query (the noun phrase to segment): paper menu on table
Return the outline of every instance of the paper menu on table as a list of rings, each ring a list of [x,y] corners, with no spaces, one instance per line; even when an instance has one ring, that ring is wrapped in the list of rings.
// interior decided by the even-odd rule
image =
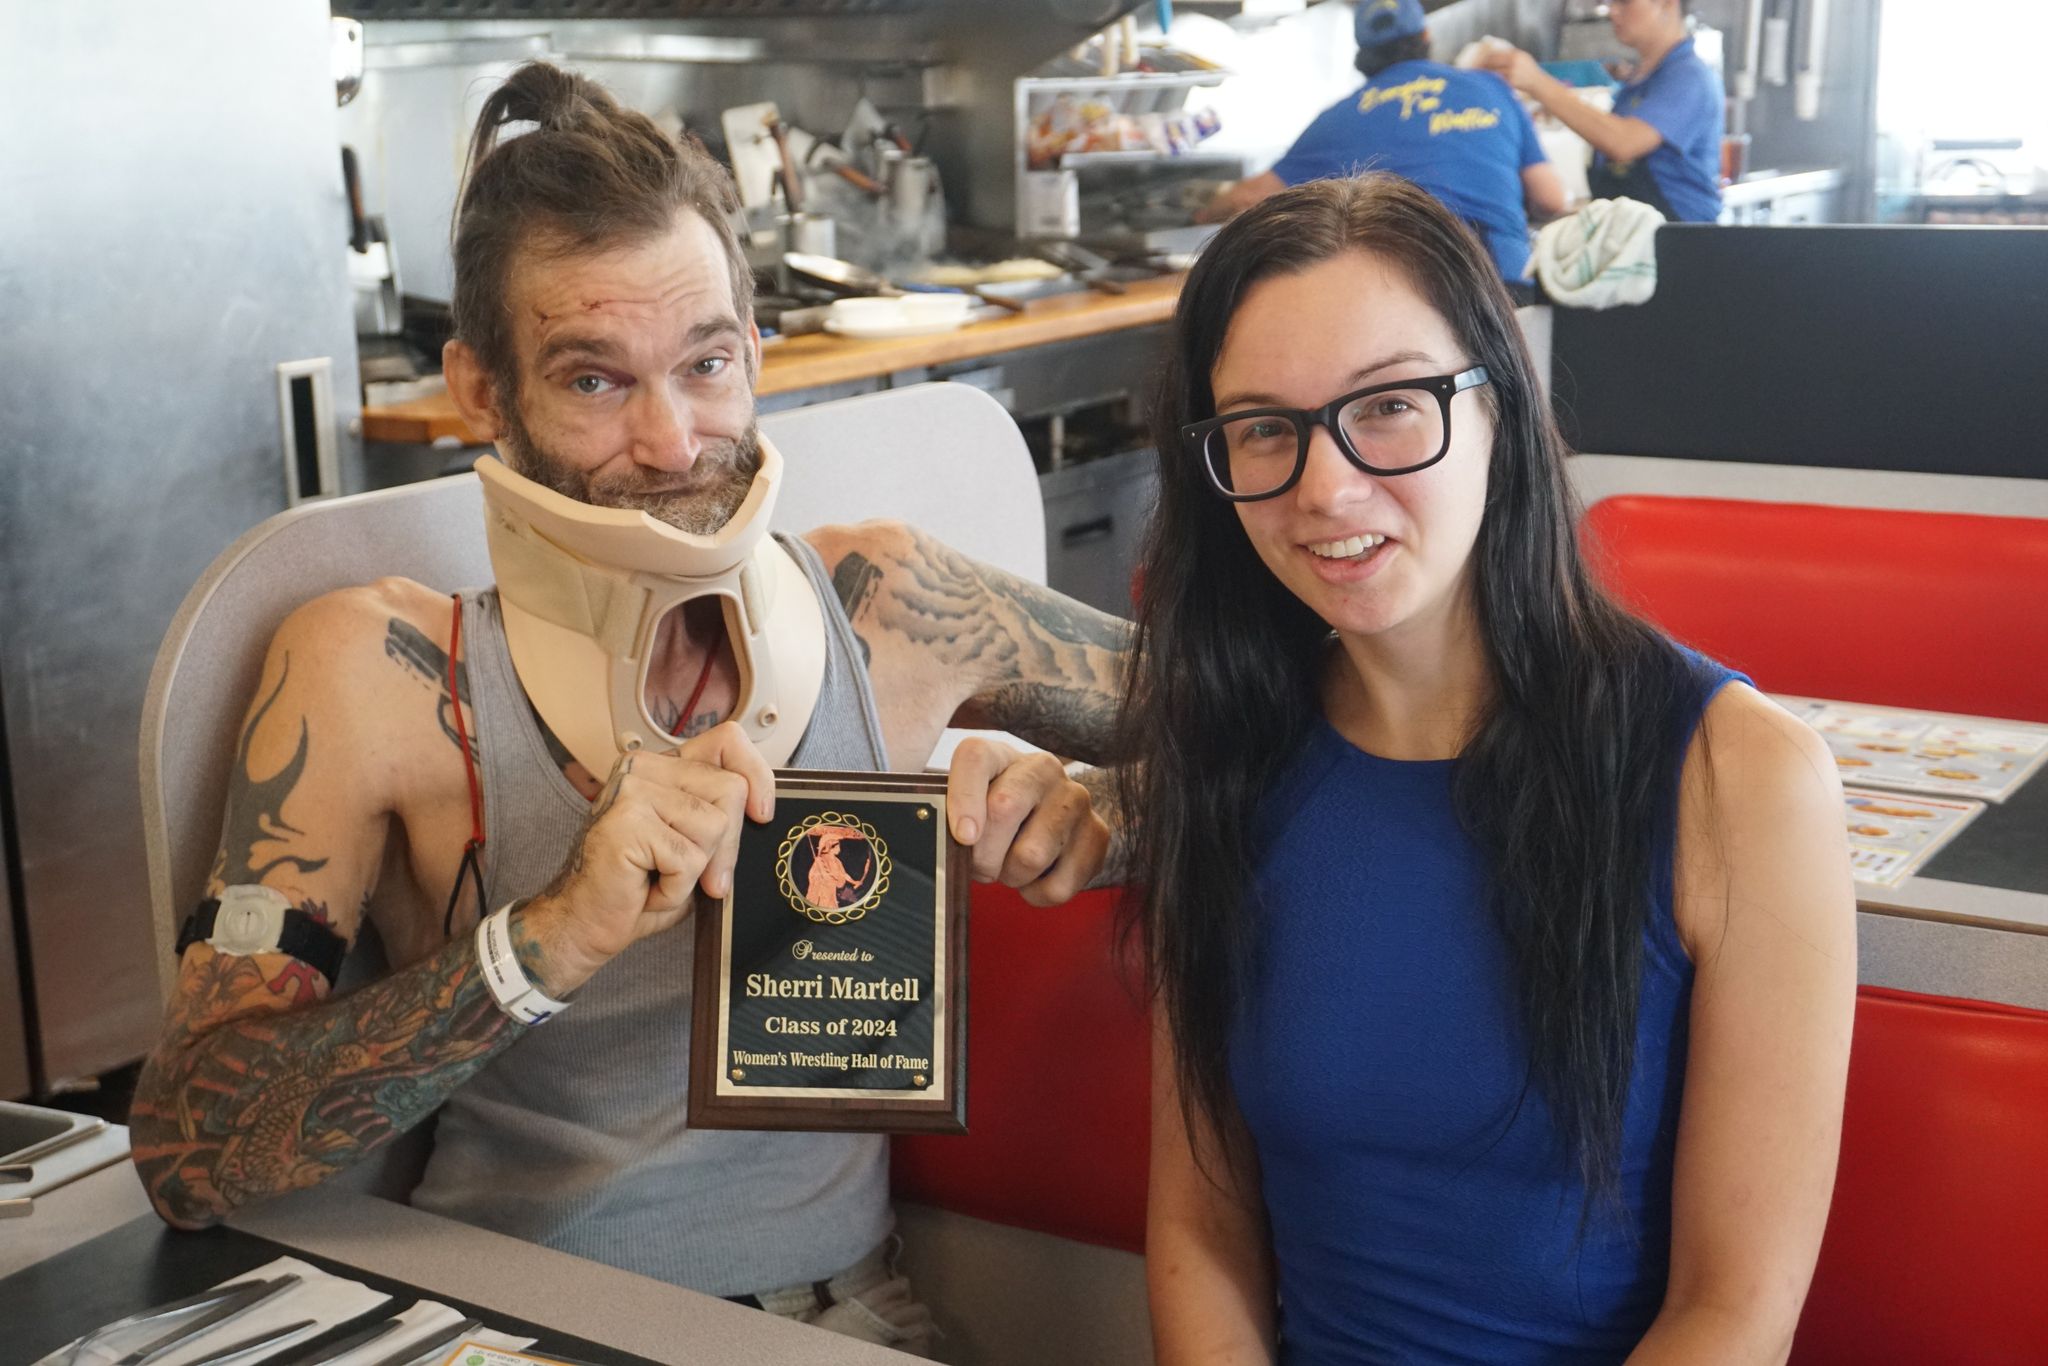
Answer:
[[[1844,801],[1853,878],[1860,883],[1885,887],[1897,886],[1985,808],[1985,803],[1933,797],[1903,796],[1890,792],[1844,788]]]
[[[1831,703],[1811,703],[1800,715],[1828,743],[1844,782],[1923,793],[1938,793],[2001,803],[2048,759],[2048,728],[2015,723],[1975,722],[1915,713]]]
[[[421,1300],[396,1317],[402,1326],[395,1332],[335,1359],[326,1366],[378,1366],[395,1358],[428,1366],[437,1366],[446,1361],[467,1361],[466,1349],[486,1347],[492,1350],[523,1348],[535,1340],[488,1329],[473,1329],[458,1346],[437,1347],[466,1318],[460,1311],[435,1301]],[[417,1354],[409,1358],[401,1355],[409,1347]]]

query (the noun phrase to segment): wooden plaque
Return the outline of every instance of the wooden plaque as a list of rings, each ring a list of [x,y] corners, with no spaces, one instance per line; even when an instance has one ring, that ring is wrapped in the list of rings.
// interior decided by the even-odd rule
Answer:
[[[746,824],[730,895],[697,913],[688,1122],[693,1128],[965,1132],[968,851],[950,838],[944,775],[778,770],[776,816],[766,825]]]

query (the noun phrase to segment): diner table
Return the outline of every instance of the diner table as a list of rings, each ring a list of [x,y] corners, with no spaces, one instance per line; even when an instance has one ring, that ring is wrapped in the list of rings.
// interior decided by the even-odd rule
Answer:
[[[151,1209],[132,1166],[124,1158],[38,1197],[34,1214],[0,1224],[0,1362],[30,1362],[109,1321],[213,1287],[287,1255],[394,1296],[372,1318],[428,1297],[482,1320],[485,1327],[535,1339],[533,1354],[586,1366],[704,1366],[901,1366],[901,1354],[337,1186],[304,1191],[243,1210],[218,1228],[195,1232],[171,1230]],[[294,1354],[346,1331],[338,1328],[292,1350]]]
[[[223,1227],[196,1233],[172,1231],[155,1216],[126,1157],[124,1129],[73,1150],[78,1178],[36,1196],[33,1215],[0,1222],[0,1322],[11,1330],[0,1342],[0,1361],[29,1361],[105,1322],[210,1286],[288,1254],[399,1297],[389,1309],[424,1296],[476,1315],[490,1327],[537,1338],[535,1353],[601,1366],[646,1362],[882,1366],[900,1356],[719,1300],[331,1184],[238,1211]],[[1859,982],[2048,1009],[2048,765],[1979,813],[1897,887],[1857,884]],[[1946,716],[1947,720],[1985,724],[1985,718]]]
[[[1896,887],[1856,883],[1860,983],[2048,1010],[2048,765],[2036,770],[2001,802],[1992,802]],[[1912,715],[1987,727],[2040,731],[2037,724],[1913,708]]]

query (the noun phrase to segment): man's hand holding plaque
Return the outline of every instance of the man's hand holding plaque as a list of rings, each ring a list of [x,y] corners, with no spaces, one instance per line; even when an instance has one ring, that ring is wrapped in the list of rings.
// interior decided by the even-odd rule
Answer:
[[[1093,808],[1089,791],[1070,777],[1058,759],[1042,751],[1024,753],[999,742],[975,736],[962,742],[953,755],[947,787],[951,824],[956,840],[970,848],[972,879],[978,882],[999,882],[1018,889],[1025,901],[1040,906],[1060,905],[1088,886],[1102,867],[1112,842],[1109,827]]]
[[[620,758],[595,803],[581,839],[550,886],[527,904],[522,924],[536,942],[545,989],[558,997],[574,990],[634,941],[677,924],[696,902],[706,905],[728,892],[742,827],[773,816],[774,774],[740,726],[726,722],[666,753],[635,751]]]

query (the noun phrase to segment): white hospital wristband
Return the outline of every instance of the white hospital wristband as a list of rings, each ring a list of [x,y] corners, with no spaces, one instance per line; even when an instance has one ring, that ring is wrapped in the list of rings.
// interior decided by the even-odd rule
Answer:
[[[531,981],[518,959],[509,931],[509,915],[521,902],[513,902],[480,922],[476,935],[476,947],[485,980],[497,1005],[508,1016],[523,1024],[537,1024],[566,1009],[566,1004],[550,998]]]

